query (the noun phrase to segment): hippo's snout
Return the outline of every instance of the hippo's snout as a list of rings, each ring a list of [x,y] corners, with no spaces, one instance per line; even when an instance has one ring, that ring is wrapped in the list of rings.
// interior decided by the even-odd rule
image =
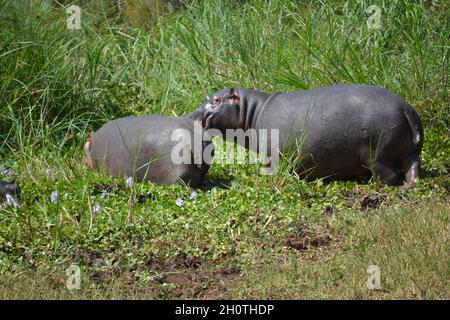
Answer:
[[[18,185],[14,182],[10,182],[0,181],[0,208],[7,207],[7,206],[22,207],[22,202],[20,196],[20,189]]]

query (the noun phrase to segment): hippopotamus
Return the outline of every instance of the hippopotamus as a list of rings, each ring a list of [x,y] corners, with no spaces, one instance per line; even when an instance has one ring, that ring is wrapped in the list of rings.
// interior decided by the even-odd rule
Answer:
[[[6,181],[0,181],[0,209],[9,206],[22,207],[22,204],[20,192],[20,188],[14,181],[10,182]]]
[[[302,177],[310,179],[329,177],[340,179],[351,179],[362,176],[374,174],[387,185],[410,185],[416,181],[420,173],[420,155],[424,137],[423,128],[418,114],[409,103],[395,93],[377,86],[362,84],[339,84],[330,86],[314,88],[309,90],[272,94],[250,89],[227,88],[209,96],[203,104],[191,114],[192,118],[201,120],[205,129],[213,128],[223,134],[227,129],[242,130],[256,129],[256,137],[262,129],[271,130],[278,129],[278,149],[272,152],[282,153],[296,148],[300,149],[297,156],[300,161],[294,170]],[[258,151],[259,140],[245,143],[245,147]],[[269,136],[267,145],[272,145]]]
[[[146,116],[130,116],[114,120],[107,123],[92,135],[88,135],[87,141],[84,146],[85,155],[84,162],[90,169],[99,169],[115,177],[132,177],[137,181],[148,180],[161,185],[167,185],[180,182],[195,188],[201,185],[209,168],[209,163],[203,162],[202,151],[211,141],[201,142],[198,150],[193,149],[194,129],[194,120],[188,117],[168,117],[156,115],[148,115]],[[177,151],[184,158],[178,160],[173,157],[178,156]],[[200,123],[199,124],[200,131],[204,131]]]

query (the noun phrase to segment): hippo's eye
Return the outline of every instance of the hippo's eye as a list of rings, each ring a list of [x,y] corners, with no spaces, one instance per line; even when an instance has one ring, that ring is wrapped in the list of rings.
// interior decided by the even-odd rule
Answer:
[[[214,105],[216,105],[220,103],[221,102],[221,98],[219,97],[214,97],[212,101]]]

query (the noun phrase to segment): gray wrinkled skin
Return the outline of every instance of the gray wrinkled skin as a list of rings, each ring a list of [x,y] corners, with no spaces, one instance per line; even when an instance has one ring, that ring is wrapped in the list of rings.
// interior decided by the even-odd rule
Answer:
[[[194,120],[188,117],[166,117],[155,115],[137,117],[131,116],[114,120],[106,124],[93,134],[89,145],[84,149],[88,153],[87,157],[91,162],[91,169],[100,169],[115,177],[134,177],[136,181],[148,180],[162,185],[166,185],[181,182],[193,187],[201,186],[209,167],[206,163],[194,164],[193,153],[190,164],[174,164],[171,159],[171,150],[180,141],[171,141],[171,135],[174,130],[182,128],[189,130],[193,139],[193,132]],[[188,146],[188,151],[193,149]]]
[[[205,128],[214,128],[224,132],[225,129],[280,129],[280,148],[282,153],[292,148],[291,141],[296,141],[296,147],[301,147],[301,163],[298,169],[301,176],[315,178],[332,176],[343,179],[367,175],[374,171],[385,184],[398,185],[405,181],[408,186],[418,178],[420,171],[419,157],[423,143],[423,129],[418,114],[404,99],[386,89],[370,85],[350,84],[316,88],[309,90],[286,93],[270,94],[254,90],[242,89],[225,89],[208,97],[206,102],[190,116],[202,121]]]
[[[19,186],[14,182],[0,181],[0,209],[3,208],[10,206],[17,207],[22,207],[21,194],[20,195],[21,192]]]

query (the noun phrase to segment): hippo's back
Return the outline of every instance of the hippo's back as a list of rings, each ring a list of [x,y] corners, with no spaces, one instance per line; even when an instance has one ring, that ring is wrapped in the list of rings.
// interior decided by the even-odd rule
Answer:
[[[282,141],[293,135],[306,134],[312,140],[316,135],[323,144],[325,136],[336,139],[342,136],[348,139],[357,138],[384,130],[388,130],[393,126],[406,123],[405,112],[410,115],[413,121],[419,122],[417,113],[404,99],[389,90],[371,85],[359,84],[343,84],[317,88],[309,90],[285,93],[275,94],[260,113],[255,128],[275,128],[280,129],[280,137]]]
[[[118,177],[134,176],[139,181],[146,179],[161,184],[172,184],[182,179],[194,186],[200,184],[206,173],[208,167],[191,164],[174,164],[171,158],[172,149],[179,141],[172,141],[172,131],[183,128],[186,133],[193,134],[193,120],[186,117],[167,117],[156,115],[147,116],[130,116],[114,120],[106,124],[93,134],[90,155],[95,168],[101,168],[111,175]]]
[[[397,113],[402,106],[407,108],[412,109],[410,105],[402,98],[389,90],[375,86],[362,84],[342,84],[316,88],[309,90],[300,91],[285,93],[275,94],[264,108],[258,119],[258,126],[264,126],[269,125],[282,127],[290,120],[296,123],[316,121],[315,125],[322,123],[326,123],[330,118],[334,121],[340,119],[345,120],[344,123],[355,121],[359,121],[374,115],[383,115]]]
[[[407,156],[419,154],[422,146],[423,136],[423,129],[416,111],[402,98],[389,90],[371,85],[359,84],[343,84],[302,91],[278,94],[274,95],[261,112],[256,123],[256,128],[279,129],[281,149],[285,147],[292,138],[302,142],[303,154],[309,154],[313,160],[307,166],[318,165],[316,172],[318,176],[344,171],[346,176],[360,175],[363,170],[355,169],[370,164],[370,157],[382,155],[396,161]]]

